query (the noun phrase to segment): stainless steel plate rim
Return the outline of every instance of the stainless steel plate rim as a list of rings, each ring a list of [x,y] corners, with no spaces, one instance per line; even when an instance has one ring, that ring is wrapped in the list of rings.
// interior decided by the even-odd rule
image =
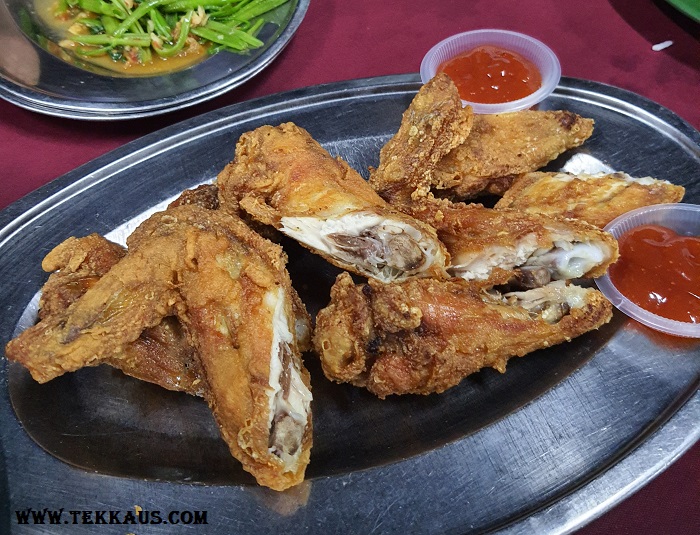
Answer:
[[[400,532],[408,521],[423,532],[462,533],[470,530],[469,519],[462,518],[459,508],[431,517],[431,511],[444,510],[429,501],[415,502],[418,485],[447,487],[460,482],[456,492],[468,504],[470,485],[464,481],[470,470],[493,472],[492,493],[512,485],[507,472],[499,472],[498,461],[490,466],[450,466],[449,461],[469,456],[471,448],[485,448],[488,438],[498,434],[508,441],[527,436],[529,417],[546,409],[567,410],[560,402],[587,395],[591,378],[605,373],[606,366],[633,366],[636,360],[623,352],[614,356],[620,363],[597,356],[540,397],[474,435],[402,461],[342,475],[316,478],[311,481],[311,506],[302,507],[286,519],[270,520],[277,529],[301,530],[328,529],[326,522],[346,522],[335,526],[351,533],[361,511],[371,510],[376,532]],[[90,193],[133,158],[145,161],[169,145],[186,144],[185,136],[207,136],[206,132],[225,131],[230,124],[246,127],[253,123],[306,110],[318,114],[331,102],[346,110],[358,101],[369,102],[395,94],[405,99],[420,87],[417,75],[403,75],[336,83],[262,98],[205,114],[137,140],[65,175],[0,212],[0,251],[8,251],[42,220],[42,215],[56,208],[70,209],[70,202]],[[552,489],[554,498],[535,510],[527,507],[529,497],[523,496],[523,510],[508,511],[508,523],[489,528],[504,533],[568,533],[595,518],[645,484],[700,439],[700,396],[697,375],[690,388],[680,393],[639,435],[624,445],[602,465],[572,481],[562,482],[561,490]],[[0,458],[0,499],[7,490],[2,485],[30,485],[8,477],[18,469],[1,465],[6,460],[23,459],[29,471],[36,470],[79,483],[82,493],[75,499],[73,489],[61,495],[66,504],[89,508],[91,496],[100,495],[106,505],[112,502],[111,493],[121,496],[152,496],[152,505],[164,508],[173,496],[193,506],[213,504],[223,533],[241,518],[254,522],[251,511],[274,509],[278,497],[256,488],[191,486],[171,483],[123,479],[84,472],[71,467],[46,454],[25,435],[9,405],[7,385],[8,363],[3,360],[0,378],[2,402],[0,409],[0,433],[5,458]],[[688,148],[700,160],[700,133],[671,112],[632,93],[593,82],[564,78],[555,95],[614,109],[616,116],[642,117],[664,135],[672,135],[674,142]],[[9,337],[26,302],[14,307],[11,287],[3,288],[1,294],[7,325],[2,326],[3,342]],[[617,343],[622,349],[635,332],[629,331]],[[15,497],[32,489],[12,489]],[[14,268],[0,263],[0,274]],[[437,473],[445,480],[430,480]],[[41,279],[29,283],[38,288]],[[236,502],[236,511],[226,509]],[[534,435],[535,447],[540,439]]]

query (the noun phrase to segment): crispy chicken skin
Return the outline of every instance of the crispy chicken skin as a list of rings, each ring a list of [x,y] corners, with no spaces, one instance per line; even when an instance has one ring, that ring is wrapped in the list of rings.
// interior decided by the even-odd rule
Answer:
[[[126,346],[121,354],[115,357],[107,357],[103,362],[120,370],[125,374],[140,380],[156,384],[169,390],[180,391],[200,397],[204,396],[205,390],[200,363],[180,321],[175,316],[167,316],[156,326],[144,329],[138,339]]]
[[[634,178],[625,173],[580,174],[576,175],[562,172],[534,172],[520,175],[496,205],[497,209],[510,208],[529,213],[556,215],[583,220],[602,228],[618,216],[633,209],[654,204],[680,202],[685,192],[683,187],[650,177]]]
[[[330,305],[318,313],[314,345],[320,357],[324,373],[330,380],[349,383],[366,388],[380,398],[393,394],[422,394],[439,393],[457,384],[465,377],[485,367],[492,367],[504,373],[508,359],[572,339],[609,321],[613,310],[610,304],[597,290],[567,285],[562,281],[524,292],[501,293],[483,284],[460,280],[413,279],[401,283],[385,284],[371,280],[366,284],[356,285],[347,273],[341,273],[332,289]]]
[[[371,172],[369,183],[382,197],[393,205],[410,203],[412,196],[425,196],[435,182],[433,171],[438,162],[453,149],[466,141],[472,127],[473,117],[471,106],[463,107],[456,87],[450,77],[442,72],[421,87],[404,114],[398,131],[380,151],[379,166]]]
[[[302,364],[297,338],[300,323],[295,306],[300,305],[285,268],[286,257],[280,248],[253,232],[241,220],[218,210],[204,209],[196,203],[169,208],[150,217],[127,239],[128,253],[62,313],[46,318],[8,343],[5,354],[28,368],[36,380],[43,382],[68,371],[125,355],[125,347],[137,340],[144,330],[160,324],[164,317],[176,314],[199,358],[204,385],[204,393],[231,452],[261,484],[280,491],[302,481],[309,458],[312,431],[309,377]]]
[[[40,320],[60,313],[81,296],[100,278],[105,274],[122,258],[126,255],[126,248],[112,242],[97,234],[92,234],[81,238],[71,237],[58,245],[45,256],[42,262],[42,269],[51,274],[42,289],[39,305],[38,316]]]
[[[183,391],[193,395],[202,396],[204,384],[201,379],[201,370],[192,347],[176,317],[165,317],[158,325],[145,329],[135,341],[125,345],[122,353],[116,356],[104,358],[104,362],[135,378],[156,384],[170,390]],[[97,234],[92,234],[82,238],[71,237],[54,248],[43,260],[42,266],[45,271],[52,272],[42,289],[39,306],[38,317],[42,321],[63,313],[103,276],[126,254],[126,249]]]
[[[475,115],[471,131],[465,142],[458,146],[440,161],[434,173],[436,189],[445,190],[439,194],[455,200],[465,200],[483,193],[501,195],[510,187],[516,175],[538,170],[567,150],[579,146],[592,135],[594,121],[568,111],[542,111],[527,110],[515,112],[491,115]]]
[[[528,287],[541,285],[552,280],[562,280],[601,276],[618,257],[617,241],[611,235],[585,222],[534,214],[528,214],[513,210],[496,210],[477,204],[453,203],[445,199],[431,199],[411,204],[411,214],[436,228],[438,236],[448,249],[451,259],[449,270],[451,275],[471,280],[485,280],[500,284],[515,276]]]
[[[214,184],[203,184],[194,188],[183,191],[178,198],[168,205],[174,207],[186,205],[196,205],[206,209],[215,210],[219,208],[218,187]]]
[[[236,146],[235,158],[217,177],[222,209],[230,211],[244,210],[256,220],[276,228],[335,265],[362,275],[386,281],[402,279],[413,276],[445,276],[446,254],[432,228],[389,206],[367,183],[360,175],[339,158],[333,158],[306,131],[290,122],[276,127],[264,126],[242,135]]]

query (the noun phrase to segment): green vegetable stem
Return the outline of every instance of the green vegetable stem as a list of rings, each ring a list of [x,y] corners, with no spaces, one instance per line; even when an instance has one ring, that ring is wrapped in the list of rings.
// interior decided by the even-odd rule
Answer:
[[[265,23],[267,14],[291,0],[143,0],[139,2],[132,0],[59,0],[55,15],[65,18],[67,13],[73,16],[83,29],[75,31],[86,35],[71,34],[67,41],[75,44],[74,50],[85,57],[107,55],[116,61],[128,60],[147,64],[151,59],[151,51],[163,59],[187,52],[189,38],[197,39],[211,54],[223,50],[239,53],[262,47],[265,43],[256,36]]]

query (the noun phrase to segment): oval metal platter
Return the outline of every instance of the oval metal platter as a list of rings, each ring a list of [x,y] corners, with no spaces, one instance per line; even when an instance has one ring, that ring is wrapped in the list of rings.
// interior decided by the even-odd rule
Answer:
[[[394,396],[382,401],[362,389],[326,381],[313,354],[305,355],[314,391],[314,445],[306,482],[284,494],[258,487],[229,454],[204,401],[131,379],[105,366],[83,369],[39,386],[21,366],[2,359],[0,377],[0,474],[0,519],[9,519],[0,532],[21,533],[13,511],[46,508],[71,510],[134,511],[205,511],[207,525],[178,525],[181,531],[216,533],[512,533],[564,533],[580,527],[643,485],[694,444],[700,435],[700,341],[662,337],[616,312],[611,323],[574,341],[510,361],[505,375],[485,369],[439,396]],[[380,147],[393,135],[420,82],[414,74],[323,85],[250,101],[205,114],[134,141],[63,176],[0,212],[1,344],[35,320],[37,293],[48,276],[39,267],[44,254],[65,238],[96,232],[122,242],[138,223],[184,190],[211,181],[231,158],[239,135],[261,125],[292,121],[305,128],[333,154],[341,156],[366,177],[368,166],[377,166]],[[627,91],[593,82],[564,78],[554,94],[541,105],[546,109],[567,109],[595,119],[595,134],[580,148],[562,155],[549,168],[577,171],[620,170],[635,176],[653,176],[686,186],[686,202],[700,202],[700,134],[670,111]],[[328,302],[328,290],[339,271],[292,243],[285,242],[293,282],[313,315]],[[94,526],[71,522],[51,532],[92,533]],[[173,533],[171,524],[149,524],[147,533]],[[124,526],[102,526],[100,533],[124,533]]]
[[[213,98],[240,85],[267,67],[282,51],[292,38],[305,16],[310,0],[294,0],[277,8],[270,16],[272,22],[263,27],[259,36],[265,45],[246,54],[219,53],[189,68],[158,76],[130,77],[106,73],[88,65],[82,68],[49,52],[43,43],[48,42],[45,29],[32,6],[34,0],[0,0],[0,42],[4,50],[0,57],[0,97],[24,108],[54,116],[90,120],[117,120],[151,116],[187,107]]]

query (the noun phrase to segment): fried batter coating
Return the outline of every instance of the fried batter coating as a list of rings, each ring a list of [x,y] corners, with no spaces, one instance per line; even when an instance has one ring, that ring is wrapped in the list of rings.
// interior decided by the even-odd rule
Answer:
[[[260,222],[273,226],[335,265],[359,274],[386,281],[415,276],[445,276],[446,252],[430,227],[389,206],[367,183],[360,175],[340,159],[333,158],[306,131],[290,122],[276,127],[264,126],[242,135],[236,146],[235,158],[219,175],[217,181],[223,209],[236,212],[240,207]]]
[[[440,195],[457,200],[465,200],[483,193],[502,195],[510,187],[516,175],[538,170],[567,150],[579,146],[592,135],[594,121],[568,111],[542,111],[526,110],[517,112],[489,115],[475,115],[471,131],[465,142],[456,148],[440,161],[434,173],[436,189],[446,190]]]
[[[125,374],[140,380],[156,384],[169,390],[178,391],[201,397],[205,394],[205,385],[202,379],[203,376],[199,360],[180,321],[175,316],[165,316],[158,325],[144,329],[139,338],[132,343],[125,346],[123,353],[115,357],[107,357],[103,362],[120,370]]]
[[[195,188],[183,191],[176,200],[169,204],[169,207],[175,207],[185,205],[196,205],[206,209],[215,210],[219,208],[218,189],[215,184],[204,184]]]
[[[470,280],[489,280],[500,285],[515,275],[528,287],[540,286],[551,280],[566,280],[584,277],[596,277],[602,275],[618,256],[617,242],[611,235],[585,222],[535,214],[528,214],[513,210],[494,210],[478,204],[453,203],[445,199],[435,199],[429,198],[411,205],[410,209],[413,216],[433,226],[448,250],[452,259],[449,271],[452,275]]]
[[[104,362],[135,378],[156,384],[170,390],[183,391],[193,395],[202,396],[204,386],[198,361],[182,327],[176,317],[166,317],[156,326],[145,329],[136,341],[125,345],[123,353],[117,356],[104,358]],[[42,289],[39,306],[38,317],[42,321],[63,313],[103,276],[126,254],[126,249],[97,234],[92,234],[82,238],[71,237],[54,248],[43,260],[42,269],[52,272]]]
[[[399,130],[380,151],[379,166],[371,172],[369,183],[382,197],[393,205],[410,203],[412,196],[425,196],[434,184],[433,170],[440,160],[456,147],[464,143],[472,128],[473,118],[472,107],[463,107],[458,91],[451,78],[442,72],[422,86],[403,115]]]
[[[680,202],[685,192],[684,188],[664,180],[658,180],[651,177],[634,178],[625,173],[573,174],[561,172],[532,172],[518,176],[511,187],[494,207],[498,209],[509,208],[529,213],[556,215],[583,220],[602,228],[620,215],[633,209],[654,204]]]
[[[609,321],[613,307],[597,290],[568,286],[562,281],[525,292],[501,293],[481,283],[470,283],[460,279],[443,280],[413,279],[400,283],[385,284],[370,280],[368,284],[355,285],[348,273],[342,273],[332,288],[330,305],[318,313],[314,344],[320,357],[324,373],[330,380],[349,383],[366,388],[380,398],[393,394],[422,394],[439,393],[457,384],[467,376],[485,367],[492,367],[504,373],[508,359],[572,339]]]
[[[38,316],[40,320],[61,313],[71,304],[84,294],[90,287],[113,267],[118,261],[126,255],[126,249],[95,233],[81,238],[71,237],[59,244],[46,255],[42,262],[42,269],[51,274],[42,289],[39,305]]]
[[[185,205],[196,205],[206,209],[215,210],[219,209],[220,205],[218,194],[218,188],[216,184],[204,184],[190,190],[186,190],[174,201],[170,204],[169,208]],[[303,303],[296,292],[291,293],[293,311],[296,318],[296,329],[297,341],[300,351],[308,351],[311,347],[311,333],[312,329],[311,320]],[[251,229],[270,241],[275,231],[269,232],[271,229],[249,218],[245,212],[232,214],[242,219]],[[137,238],[132,236],[131,240],[132,245]]]

